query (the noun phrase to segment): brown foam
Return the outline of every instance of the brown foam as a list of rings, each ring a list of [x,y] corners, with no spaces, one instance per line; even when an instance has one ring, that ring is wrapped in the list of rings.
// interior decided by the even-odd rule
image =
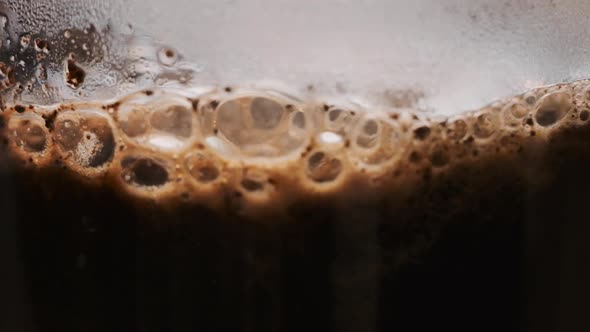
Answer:
[[[71,174],[99,186],[111,186],[123,194],[140,201],[146,199],[174,205],[182,197],[183,204],[213,205],[223,209],[217,198],[229,195],[242,203],[235,205],[248,214],[283,212],[291,202],[317,199],[339,201],[392,197],[434,175],[444,177],[457,170],[500,158],[509,163],[517,163],[524,149],[545,142],[560,131],[585,125],[588,115],[587,80],[572,83],[537,88],[523,94],[501,100],[479,110],[462,114],[446,120],[432,120],[418,112],[392,113],[388,110],[364,109],[358,105],[348,106],[329,105],[317,100],[301,101],[280,93],[247,89],[213,90],[203,95],[189,96],[166,90],[140,92],[109,102],[79,103],[46,107],[36,106],[19,109],[20,105],[9,107],[3,114],[3,134],[8,141],[10,154],[17,160],[28,161],[38,173],[57,164]],[[350,194],[372,192],[367,198]]]

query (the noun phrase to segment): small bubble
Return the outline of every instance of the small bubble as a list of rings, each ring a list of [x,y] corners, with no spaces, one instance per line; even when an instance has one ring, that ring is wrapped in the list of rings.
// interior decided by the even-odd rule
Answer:
[[[38,121],[34,121],[30,119],[20,118],[22,119],[14,119],[10,124],[16,144],[20,146],[24,151],[32,153],[38,153],[44,151],[47,145],[47,133],[42,124]]]
[[[356,139],[356,144],[360,147],[366,149],[371,149],[379,144],[378,135],[380,126],[378,122],[373,119],[369,119],[363,124],[361,130]]]
[[[379,125],[378,125],[377,121],[371,119],[371,120],[366,121],[363,128],[364,134],[371,136],[373,136],[377,134],[379,129]]]
[[[529,112],[529,108],[524,105],[519,103],[515,103],[510,106],[510,112],[512,116],[519,119],[525,117]]]
[[[425,125],[414,130],[414,137],[419,140],[425,140],[430,135],[431,131],[431,129]]]
[[[220,173],[219,168],[211,157],[206,155],[202,153],[198,152],[191,154],[187,157],[185,162],[185,166],[188,171],[190,175],[198,181],[203,183],[207,183],[211,182],[215,180],[219,177]]]
[[[529,95],[525,97],[525,102],[529,105],[534,105],[536,101],[537,97],[532,94],[529,94]]]
[[[342,162],[337,158],[332,157],[325,153],[320,151],[321,152],[316,152],[310,156],[307,163],[307,167],[308,171],[307,173],[310,178],[317,182],[330,182],[335,180],[340,174],[342,170]]]
[[[498,115],[495,113],[485,113],[478,116],[477,117],[473,125],[473,134],[477,137],[483,139],[491,137],[495,132],[499,123]]]
[[[258,181],[252,179],[246,178],[241,181],[241,186],[247,191],[253,192],[257,191],[261,191],[264,189],[264,185]]]
[[[468,129],[467,123],[463,120],[457,120],[455,121],[450,123],[447,127],[447,134],[450,139],[455,140],[460,140],[466,136]]]

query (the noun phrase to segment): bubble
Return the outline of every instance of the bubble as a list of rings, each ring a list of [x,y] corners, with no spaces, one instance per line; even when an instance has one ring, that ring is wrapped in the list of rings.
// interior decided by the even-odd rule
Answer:
[[[509,106],[510,114],[514,117],[518,119],[524,118],[529,113],[529,109],[526,105],[519,103],[514,103]]]
[[[529,114],[529,108],[525,104],[518,102],[512,103],[507,105],[503,110],[503,118],[505,124],[512,127],[516,127],[521,125],[521,119],[525,117]]]
[[[191,140],[195,133],[193,118],[192,104],[188,99],[172,94],[161,93],[155,96],[150,93],[138,93],[132,98],[123,101],[118,107],[118,122],[120,127],[127,137],[131,138],[137,143],[164,150],[180,150],[186,147]]]
[[[370,149],[375,147],[378,143],[378,139],[380,127],[379,122],[374,119],[369,119],[364,121],[361,125],[361,129],[356,139],[356,144],[360,147],[366,149]]]
[[[202,183],[209,183],[215,180],[219,177],[220,173],[220,167],[213,157],[203,152],[193,152],[186,157],[185,164],[186,169],[193,178]]]
[[[221,102],[215,110],[214,119],[204,126],[214,126],[213,133],[232,144],[242,155],[254,157],[271,157],[284,155],[298,148],[302,147],[308,136],[306,132],[307,120],[304,113],[292,104],[273,97],[251,95],[238,97]],[[204,130],[212,130],[208,128]]]
[[[152,115],[150,121],[152,128],[181,138],[189,138],[192,133],[192,111],[185,106],[181,105],[173,105],[159,110],[155,110]]]
[[[84,167],[99,167],[107,163],[113,158],[115,151],[115,141],[112,129],[106,117],[101,115],[97,112],[66,112],[60,114],[55,121],[54,128],[54,139],[63,152],[73,157],[74,161]]]
[[[20,147],[25,151],[31,153],[39,153],[46,149],[47,143],[47,132],[42,119],[28,116],[23,116],[16,118],[12,118],[9,123],[10,132],[12,133],[15,144]]]
[[[430,136],[431,130],[430,128],[426,126],[422,126],[414,130],[414,137],[419,140],[424,140]]]
[[[252,144],[262,143],[272,137],[274,133],[273,131],[278,125],[281,120],[284,111],[282,106],[276,102],[268,99],[257,97],[256,98],[244,97],[223,103],[218,109],[217,127],[224,136],[237,145]]]
[[[82,132],[77,118],[73,118],[71,119],[67,118],[56,121],[55,126],[54,133],[54,137],[56,141],[63,151],[73,151],[80,141],[82,136]]]
[[[118,113],[118,123],[123,132],[129,137],[133,137],[140,136],[146,134],[148,127],[148,111],[147,107],[143,105],[133,104],[125,104],[120,106]]]
[[[531,106],[535,104],[537,100],[537,97],[531,92],[532,93],[527,93],[524,97],[525,102],[529,105]]]
[[[151,158],[145,157],[126,157],[121,161],[122,173],[122,177],[126,182],[137,186],[152,187],[162,186],[169,181],[169,175],[163,162],[157,161]]]
[[[487,112],[489,113],[484,113],[477,116],[474,122],[473,127],[473,134],[478,138],[483,139],[491,137],[496,131],[500,121],[497,113],[491,113]]]
[[[320,183],[333,181],[341,174],[343,165],[341,161],[337,158],[330,155],[322,151],[319,151],[314,153],[308,158],[307,163],[307,175],[313,180]]]
[[[460,140],[466,136],[468,130],[468,126],[466,122],[463,120],[459,119],[448,124],[447,127],[447,135],[450,139],[455,140]]]
[[[588,120],[590,116],[590,112],[588,110],[584,110],[582,111],[581,111],[579,116],[581,121],[586,121]]]
[[[366,115],[366,118],[358,122],[355,128],[351,133],[352,143],[349,153],[350,158],[357,160],[366,165],[376,165],[381,164],[390,160],[400,151],[401,136],[401,132],[395,123],[388,120]]]
[[[550,126],[563,119],[572,107],[572,99],[570,94],[563,92],[557,92],[545,96],[540,100],[535,115],[535,119],[538,124],[544,127]]]

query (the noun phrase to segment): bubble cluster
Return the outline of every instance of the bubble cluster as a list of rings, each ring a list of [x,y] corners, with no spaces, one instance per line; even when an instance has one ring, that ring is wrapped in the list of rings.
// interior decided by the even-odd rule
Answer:
[[[401,173],[418,174],[425,179],[460,165],[500,154],[517,154],[529,140],[548,140],[554,132],[565,128],[584,125],[590,119],[585,91],[590,87],[589,81],[579,81],[571,84],[538,88],[527,93],[496,102],[487,107],[450,118],[433,120],[418,112],[392,112],[374,107],[328,105],[320,100],[304,100],[275,90],[232,87],[224,87],[195,90],[155,89],[138,91],[109,102],[83,102],[53,106],[15,105],[5,110],[1,130],[13,147],[16,158],[35,160],[37,167],[50,167],[52,160],[57,160],[73,173],[92,177],[98,173],[110,176],[134,194],[161,195],[182,191],[185,197],[212,197],[234,193],[231,197],[268,203],[271,198],[296,192],[330,193],[335,187],[350,185],[393,186]],[[190,195],[191,190],[202,195]]]

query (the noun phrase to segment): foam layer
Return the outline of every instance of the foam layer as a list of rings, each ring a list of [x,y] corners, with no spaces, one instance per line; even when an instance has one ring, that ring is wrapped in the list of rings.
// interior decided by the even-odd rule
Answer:
[[[590,80],[537,88],[524,94],[498,101],[482,109],[447,119],[433,119],[413,111],[396,112],[353,103],[332,103],[319,100],[304,100],[276,91],[248,88],[213,88],[199,93],[161,89],[141,91],[109,102],[84,102],[51,106],[15,105],[6,108],[2,114],[3,130],[11,154],[27,166],[40,170],[61,165],[70,172],[99,185],[115,185],[131,197],[167,202],[179,200],[203,204],[222,209],[229,195],[240,201],[239,208],[245,214],[278,211],[295,199],[308,198],[358,199],[357,193],[375,193],[395,191],[416,180],[416,174],[442,173],[461,166],[502,155],[517,156],[528,145],[546,140],[556,131],[585,124],[589,118],[588,108]]]

